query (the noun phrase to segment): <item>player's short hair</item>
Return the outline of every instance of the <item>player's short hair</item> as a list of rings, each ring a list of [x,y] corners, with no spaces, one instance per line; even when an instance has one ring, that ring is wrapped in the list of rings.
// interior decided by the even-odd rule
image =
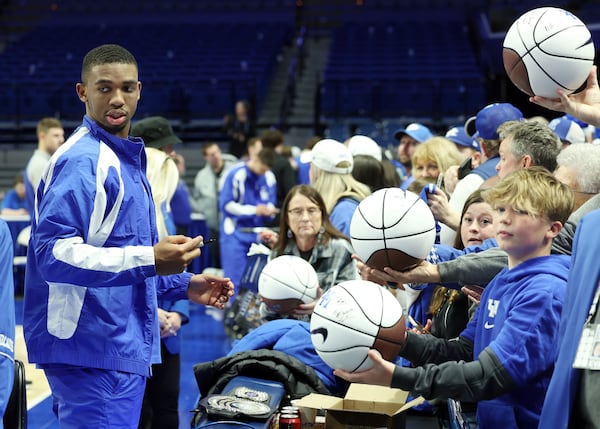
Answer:
[[[133,64],[137,69],[138,65],[134,56],[126,49],[120,45],[112,44],[105,44],[92,49],[84,57],[82,65],[81,78],[84,83],[87,75],[93,67],[98,65],[119,63],[122,64]]]

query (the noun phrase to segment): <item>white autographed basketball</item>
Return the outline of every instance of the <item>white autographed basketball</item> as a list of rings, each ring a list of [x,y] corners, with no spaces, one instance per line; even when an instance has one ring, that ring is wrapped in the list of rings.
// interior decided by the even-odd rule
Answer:
[[[401,305],[395,297],[385,288],[375,283],[364,280],[352,280],[343,282],[327,290],[316,304],[310,323],[311,340],[318,354],[326,364],[334,369],[339,368],[353,372],[369,369],[374,362],[366,355],[370,349],[377,349],[385,359],[392,360],[397,356],[405,340],[405,322]]]
[[[552,98],[558,98],[556,90],[560,88],[570,93],[575,91],[585,82],[593,63],[595,51],[590,31],[578,17],[563,9],[551,7],[543,7],[528,11],[517,19],[508,30],[503,43],[503,61],[506,72],[513,83],[522,91],[530,95],[536,95]]]

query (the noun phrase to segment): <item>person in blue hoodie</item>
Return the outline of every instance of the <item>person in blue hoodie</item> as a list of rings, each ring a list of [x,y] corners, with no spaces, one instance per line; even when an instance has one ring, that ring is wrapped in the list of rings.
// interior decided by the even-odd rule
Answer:
[[[52,392],[54,409],[61,429],[94,428],[137,428],[147,378],[151,373],[151,364],[160,362],[160,342],[157,312],[157,298],[176,300],[188,298],[195,302],[222,308],[234,291],[229,279],[183,272],[189,263],[200,255],[203,237],[169,236],[159,241],[152,193],[146,174],[146,157],[142,139],[129,137],[130,126],[141,92],[137,62],[131,53],[120,45],[100,45],[87,53],[82,63],[81,82],[76,85],[77,96],[85,104],[86,112],[82,123],[50,159],[36,192],[30,243],[28,248],[24,303],[24,332],[29,360],[44,370]],[[159,276],[170,275],[170,281],[158,281]]]
[[[479,429],[533,428],[537,427],[545,395],[551,378],[558,341],[558,333],[570,262],[568,257],[550,254],[552,240],[559,233],[573,207],[573,195],[569,188],[558,181],[545,168],[534,167],[510,173],[495,186],[484,192],[484,197],[495,210],[494,224],[498,245],[508,253],[508,266],[499,273],[485,289],[473,318],[457,339],[449,340],[407,332],[401,355],[414,363],[414,368],[399,367],[385,360],[374,349],[368,353],[375,363],[371,369],[356,374],[337,369],[333,373],[349,381],[385,385],[418,393],[426,398],[449,398],[474,402],[478,400],[477,419]]]
[[[10,231],[5,221],[0,219],[0,301],[2,304],[2,310],[0,313],[0,429],[3,429],[3,418],[10,395],[12,390],[14,377],[14,356],[15,322],[14,292],[12,264],[13,256],[13,244]]]

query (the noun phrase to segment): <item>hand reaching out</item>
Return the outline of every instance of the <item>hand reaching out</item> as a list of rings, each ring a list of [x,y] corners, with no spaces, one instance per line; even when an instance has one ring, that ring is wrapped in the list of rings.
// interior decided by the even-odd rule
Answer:
[[[195,303],[211,306],[222,309],[234,293],[234,286],[230,279],[206,274],[196,274],[191,279],[187,291],[188,298]]]
[[[557,98],[553,99],[537,96],[530,97],[530,102],[555,111],[565,112],[578,119],[593,126],[600,127],[600,88],[598,84],[597,73],[597,67],[593,65],[588,76],[585,89],[578,93],[568,95],[564,90],[557,90]]]
[[[395,366],[392,362],[386,361],[376,349],[370,349],[368,355],[374,363],[373,367],[365,371],[357,372],[352,373],[341,369],[335,369],[333,374],[348,381],[354,383],[374,384],[377,385],[390,386]]]
[[[316,297],[312,302],[304,304],[300,304],[295,310],[294,308],[293,314],[297,316],[307,315],[311,315],[313,312],[317,302],[320,298],[322,295],[322,290],[319,286],[317,289],[317,293]]]
[[[480,286],[476,285],[466,285],[461,288],[461,290],[469,299],[469,300],[478,305],[479,305],[482,293],[483,293],[484,288]]]
[[[424,260],[415,267],[406,271],[396,271],[389,267],[385,267],[383,271],[370,267],[365,264],[355,255],[351,256],[357,261],[357,265],[362,279],[370,280],[380,284],[395,283],[399,286],[408,283],[416,283],[420,284],[427,283],[438,283],[441,281],[437,265],[428,262]]]

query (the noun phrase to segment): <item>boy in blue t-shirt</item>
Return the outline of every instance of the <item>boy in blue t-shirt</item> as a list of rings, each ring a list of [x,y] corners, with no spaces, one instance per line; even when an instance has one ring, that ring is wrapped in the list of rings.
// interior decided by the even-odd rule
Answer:
[[[458,338],[449,340],[407,332],[405,344],[400,354],[415,364],[414,368],[399,367],[383,359],[377,351],[371,350],[368,354],[375,363],[374,367],[361,373],[349,373],[338,369],[333,373],[349,381],[385,385],[414,392],[428,398],[451,398],[473,402],[478,401],[477,418],[479,428],[533,428],[537,426],[545,394],[552,374],[561,314],[570,262],[568,257],[550,254],[551,241],[561,230],[573,207],[573,193],[542,167],[532,167],[511,173],[495,186],[484,192],[484,197],[495,210],[494,226],[498,245],[508,253],[508,266],[495,277],[484,290],[480,305],[471,321]]]

